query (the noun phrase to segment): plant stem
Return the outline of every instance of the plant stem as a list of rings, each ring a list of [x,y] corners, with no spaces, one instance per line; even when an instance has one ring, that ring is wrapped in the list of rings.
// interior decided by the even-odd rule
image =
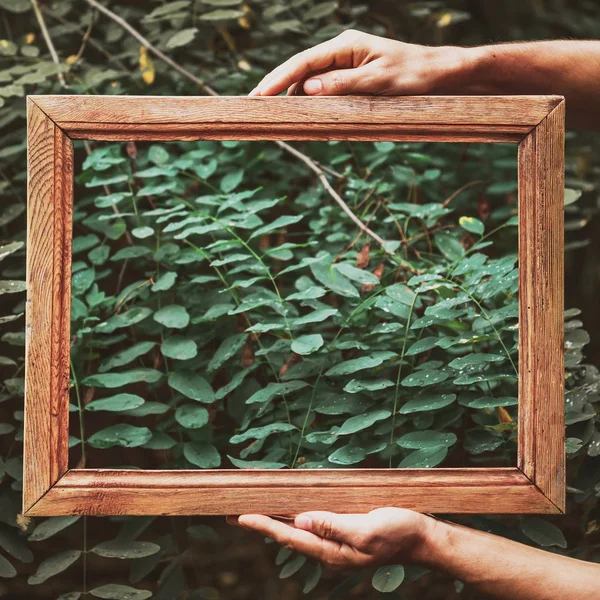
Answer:
[[[80,436],[81,450],[81,468],[85,468],[86,460],[84,426],[83,409],[81,399],[80,390],[76,373],[72,360],[70,360],[71,374],[73,378],[77,401],[79,417]]]

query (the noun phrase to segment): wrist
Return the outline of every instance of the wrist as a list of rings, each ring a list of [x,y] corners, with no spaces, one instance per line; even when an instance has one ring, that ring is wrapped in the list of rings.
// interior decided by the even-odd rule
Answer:
[[[440,546],[448,536],[448,525],[444,522],[436,519],[427,515],[422,515],[423,521],[419,542],[415,544],[412,559],[415,564],[425,567],[433,569],[437,567]]]
[[[482,79],[485,69],[485,62],[486,52],[485,47],[468,47],[443,46],[432,48],[430,61],[432,78],[431,76],[432,85],[429,93],[436,94],[469,94],[484,93],[485,84]]]

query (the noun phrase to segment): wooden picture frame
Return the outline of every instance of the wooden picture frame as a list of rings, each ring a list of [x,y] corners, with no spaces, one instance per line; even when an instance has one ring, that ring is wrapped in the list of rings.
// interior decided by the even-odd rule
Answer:
[[[219,97],[29,96],[27,102],[28,125],[28,174],[27,281],[23,511],[25,515],[123,514],[156,515],[268,513],[289,514],[318,509],[345,512],[364,512],[382,506],[399,506],[424,512],[453,513],[563,513],[565,506],[565,465],[563,327],[563,276],[564,98],[556,96],[449,97]],[[511,142],[518,145],[519,205],[519,367],[518,464],[511,468],[484,468],[285,470],[168,470],[68,469],[68,443],[73,151],[72,139],[105,140],[363,140],[475,142]]]

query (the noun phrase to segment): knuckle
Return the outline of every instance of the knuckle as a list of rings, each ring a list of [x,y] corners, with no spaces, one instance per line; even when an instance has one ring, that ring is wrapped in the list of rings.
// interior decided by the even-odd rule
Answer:
[[[338,37],[341,39],[348,40],[355,40],[359,38],[362,34],[363,33],[353,28],[349,28],[340,33]]]
[[[332,87],[333,91],[339,94],[343,92],[347,89],[347,83],[344,77],[338,73],[334,72],[331,75],[331,79]]]
[[[324,520],[319,523],[318,530],[320,534],[323,538],[330,539],[334,536],[334,529],[332,524],[330,520]]]

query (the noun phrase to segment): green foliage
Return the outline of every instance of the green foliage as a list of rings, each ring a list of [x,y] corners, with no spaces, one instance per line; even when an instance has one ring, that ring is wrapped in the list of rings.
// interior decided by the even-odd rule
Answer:
[[[303,468],[479,466],[514,464],[517,432],[517,300],[515,152],[505,146],[335,142],[297,145],[300,150],[342,176],[327,175],[356,215],[385,239],[388,254],[359,232],[301,164],[270,143],[204,142],[180,144],[92,144],[89,156],[79,141],[73,254],[71,464],[163,468]],[[29,522],[20,516],[24,322],[25,191],[24,94],[63,92],[58,74],[65,78],[69,93],[198,94],[198,88],[144,49],[115,23],[70,0],[46,3],[42,9],[61,61],[57,66],[48,54],[29,0],[0,0],[4,41],[0,39],[0,148],[2,344],[0,362],[2,372],[0,577],[34,586],[62,583],[60,598],[147,598],[152,596],[167,598],[215,596],[214,588],[192,588],[182,558],[197,544],[217,543],[214,531],[197,520],[116,518],[97,520],[65,516]],[[268,0],[247,5],[237,0],[183,1],[144,4],[124,1],[109,5],[168,55],[226,95],[246,94],[267,70],[296,51],[327,39],[350,25],[390,36],[375,5],[298,0],[289,7]],[[598,369],[584,363],[583,348],[591,342],[577,309],[565,313],[566,409],[572,522],[568,539],[580,544],[572,552],[584,554],[599,491]],[[579,231],[596,215],[593,140],[570,134],[566,197],[567,265],[573,267],[587,242]],[[281,578],[299,579],[309,595],[329,586],[332,597],[345,597],[365,578],[380,592],[408,591],[422,571],[394,565],[339,580],[304,558],[284,551],[276,558]],[[470,17],[461,1],[446,10],[443,3],[418,2],[386,9],[385,21],[426,43],[475,43],[461,37],[458,23]],[[472,520],[470,524],[546,547],[566,548],[565,535],[548,520],[537,518]],[[560,22],[570,36],[597,37],[598,13],[578,5],[539,18],[539,3],[518,3],[532,23]],[[80,592],[79,575],[89,553],[110,571],[115,562],[130,566],[130,576],[109,584],[103,573]],[[483,39],[511,39],[485,6],[476,17]],[[587,276],[572,276],[567,292],[571,294]],[[519,36],[541,37],[544,31],[520,28]],[[215,561],[206,571],[220,571],[222,563]],[[82,37],[93,20],[89,38],[82,46]]]

